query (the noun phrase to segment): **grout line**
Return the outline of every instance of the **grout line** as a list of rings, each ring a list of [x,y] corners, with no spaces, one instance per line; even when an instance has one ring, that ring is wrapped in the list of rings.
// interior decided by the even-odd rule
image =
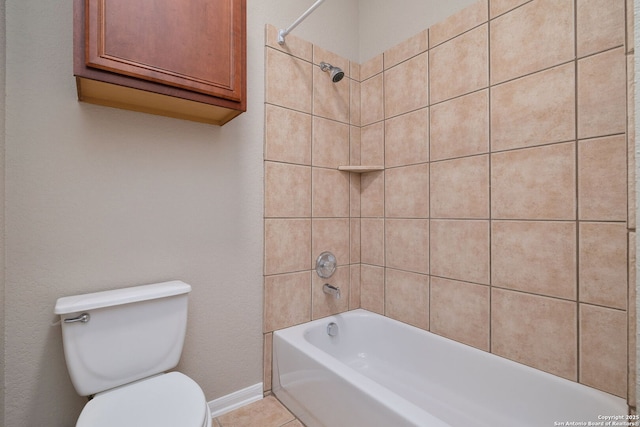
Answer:
[[[427,133],[428,173],[427,198],[428,212],[427,224],[428,228],[428,244],[427,248],[428,254],[428,266],[427,270],[428,284],[428,298],[427,302],[428,320],[428,325],[427,330],[431,332],[432,326],[432,276],[431,272],[432,264],[432,252],[431,248],[432,242],[431,229],[432,213],[431,198],[432,200],[431,189],[432,175],[431,130],[431,116],[432,112],[431,95],[432,68],[431,53],[432,48],[431,43],[431,29],[427,29],[427,34],[428,45],[427,54],[427,112]]]
[[[449,38],[438,43],[432,46],[429,46],[428,50],[432,50],[442,46],[443,45],[469,33],[474,30],[488,23],[491,20],[486,20],[488,21],[483,21],[479,24],[467,29],[462,32],[450,37]]]
[[[494,20],[505,15],[514,11],[526,5],[527,4],[532,2],[534,0],[528,0],[519,5],[515,7],[511,7],[511,8],[503,12],[502,13],[491,18],[490,13],[490,9],[489,12],[489,20]]]
[[[313,69],[313,64],[312,62],[311,84],[311,117],[310,138],[311,148],[310,152],[311,174],[311,187],[310,192],[311,202],[309,222],[310,222],[310,227],[309,234],[310,236],[308,261],[311,265],[309,279],[310,299],[310,303],[308,315],[309,320],[313,320],[314,295],[313,288],[313,248],[314,236],[313,231],[314,209],[314,158],[313,154],[314,150],[314,123],[316,118],[314,105],[315,103],[315,76],[316,74]],[[315,54],[315,45],[312,44],[312,61],[313,61]]]
[[[628,24],[629,2],[625,1],[625,34],[624,38],[625,68],[625,89],[626,99],[625,108],[626,112],[625,141],[625,150],[627,186],[626,203],[626,229],[627,244],[626,251],[626,295],[627,299],[626,314],[626,339],[627,343],[626,350],[626,371],[627,385],[625,390],[628,404],[631,396],[630,387],[636,387],[636,384],[629,384],[632,377],[631,366],[636,366],[636,363],[631,364],[631,356],[635,355],[637,361],[637,355],[634,346],[637,346],[637,331],[635,331],[635,337],[629,336],[633,330],[631,319],[631,309],[635,310],[635,305],[637,302],[637,294],[635,300],[631,300],[631,286],[636,286],[636,283],[631,283],[631,268],[636,269],[630,262],[631,246],[636,243],[631,238],[631,232],[635,233],[636,223],[632,230],[630,227],[630,207],[629,180],[630,176],[634,176],[636,182],[633,186],[634,193],[636,191],[637,179],[630,169],[630,154],[629,147],[630,143],[629,132],[630,128],[629,77],[630,70],[629,63],[629,55],[631,55],[635,63],[635,46],[630,52],[628,44],[630,34],[633,38],[632,30]],[[637,159],[634,158],[633,164],[635,167]],[[635,118],[632,123],[635,125]]]
[[[590,58],[606,53],[622,48],[623,48],[624,53],[624,57],[628,55],[626,51],[625,52],[625,47],[624,43],[622,44],[621,44],[606,48],[602,50],[596,52],[592,52],[582,56],[578,56],[577,53],[577,49],[576,52],[575,59],[580,60],[582,60]]]
[[[489,264],[488,269],[489,303],[488,312],[488,349],[489,353],[493,353],[492,324],[493,313],[492,312],[492,291],[493,287],[492,282],[492,226],[493,222],[492,211],[492,187],[491,183],[492,177],[492,149],[491,105],[492,94],[491,81],[491,31],[492,27],[491,18],[490,1],[487,2],[488,12],[487,10],[489,20],[487,26],[487,55],[488,59],[487,64],[488,71],[487,80],[488,87],[487,90],[487,117],[488,123],[487,127],[488,131],[488,175],[488,228],[488,258]]]
[[[382,128],[382,161],[383,165],[382,186],[382,217],[383,221],[382,225],[383,259],[382,282],[383,280],[382,310],[383,314],[387,316],[387,282],[386,278],[387,258],[387,245],[386,224],[387,220],[386,201],[386,133],[387,117],[386,104],[385,100],[386,96],[385,73],[389,72],[385,68],[385,55],[383,52],[382,57],[383,65],[381,75],[382,83]]]
[[[580,383],[580,346],[581,342],[580,335],[580,239],[580,212],[579,207],[580,203],[579,190],[579,118],[579,106],[578,101],[579,91],[578,46],[578,36],[577,29],[578,25],[577,8],[577,0],[574,0],[574,18],[573,22],[574,32],[574,109],[575,112],[574,121],[575,142],[574,157],[575,172],[574,170],[575,194],[575,242],[576,246],[575,261],[576,265],[575,276],[575,299],[576,321],[575,327],[576,335],[575,352],[576,350],[576,364],[575,368],[576,382]]]

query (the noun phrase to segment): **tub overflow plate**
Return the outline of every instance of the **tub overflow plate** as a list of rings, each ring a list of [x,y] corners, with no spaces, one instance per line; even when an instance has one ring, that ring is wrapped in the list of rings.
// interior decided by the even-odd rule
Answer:
[[[327,325],[327,334],[332,337],[336,336],[338,333],[338,325],[334,322],[332,322]]]

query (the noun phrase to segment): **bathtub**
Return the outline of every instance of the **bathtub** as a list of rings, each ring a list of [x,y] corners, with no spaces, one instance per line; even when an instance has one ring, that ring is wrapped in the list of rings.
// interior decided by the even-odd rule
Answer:
[[[456,342],[380,315],[359,309],[273,332],[273,393],[308,427],[316,427],[485,426],[489,427],[518,426],[604,425],[614,419],[637,425],[632,417],[627,420],[628,407],[623,399]],[[332,322],[331,331],[335,336],[329,336],[328,326]]]

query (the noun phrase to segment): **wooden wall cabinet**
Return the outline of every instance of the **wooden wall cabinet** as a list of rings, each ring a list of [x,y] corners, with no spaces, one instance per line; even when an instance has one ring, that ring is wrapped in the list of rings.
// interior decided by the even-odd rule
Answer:
[[[74,69],[79,100],[97,104],[196,121],[222,125],[246,110],[246,0],[74,0]]]

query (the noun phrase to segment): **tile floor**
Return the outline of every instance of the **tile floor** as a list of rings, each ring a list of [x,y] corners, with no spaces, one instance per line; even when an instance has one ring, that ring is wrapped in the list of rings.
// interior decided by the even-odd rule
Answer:
[[[261,400],[242,407],[222,415],[213,419],[212,427],[304,427],[304,425],[273,396],[268,396]]]

